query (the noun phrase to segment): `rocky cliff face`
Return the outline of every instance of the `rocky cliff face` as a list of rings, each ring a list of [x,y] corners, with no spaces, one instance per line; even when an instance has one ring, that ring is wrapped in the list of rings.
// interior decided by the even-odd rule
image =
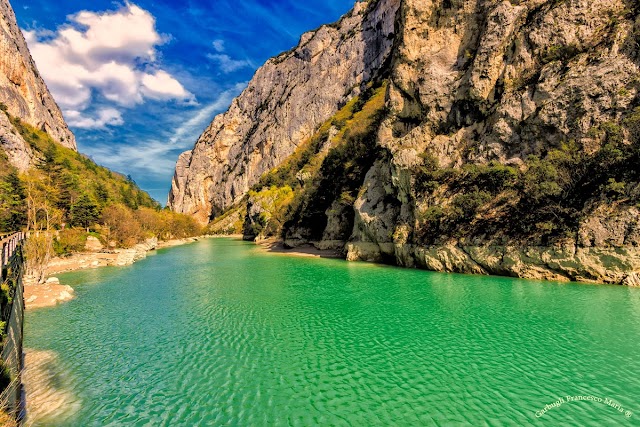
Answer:
[[[392,260],[403,265],[417,265],[436,270],[514,275],[521,277],[604,281],[618,283],[638,268],[637,216],[629,213],[637,202],[637,176],[631,172],[622,177],[599,170],[594,157],[612,160],[602,153],[618,142],[623,150],[635,151],[638,143],[632,111],[638,106],[638,9],[629,1],[567,1],[489,2],[471,1],[443,2],[403,2],[400,14],[402,23],[388,98],[392,113],[380,128],[378,142],[392,153],[388,160],[377,163],[367,176],[355,206],[355,227],[347,250],[349,259]],[[491,162],[511,166],[514,173],[524,173],[525,178],[516,184],[516,191],[497,191],[473,180],[470,165],[487,165]],[[437,167],[460,172],[465,178],[430,178],[438,188],[428,192],[416,188],[425,164],[425,151]],[[623,182],[626,189],[619,199],[603,195],[606,179]],[[544,191],[525,180],[546,180],[547,185],[558,185],[557,191],[538,197]],[[630,169],[637,152],[615,167]],[[555,178],[531,172],[538,167],[547,168],[548,175],[567,175]],[[547,162],[543,166],[527,161],[533,154]],[[590,174],[602,174],[599,183],[586,177]],[[517,246],[499,246],[506,241],[517,241]],[[480,201],[473,205],[466,196],[476,196]],[[586,163],[594,166],[593,170],[581,170]],[[465,213],[465,202],[475,208]],[[421,27],[424,38],[414,30]]]
[[[46,131],[55,140],[65,147],[76,149],[75,137],[66,124],[59,108],[53,99],[40,75],[30,54],[24,37],[17,24],[13,10],[7,0],[0,0],[0,101],[9,114],[39,129]],[[13,165],[22,170],[26,169],[29,165],[32,155],[26,144],[17,134],[4,114],[0,114],[0,139],[1,145]]]
[[[242,198],[264,173],[277,166],[301,144],[314,134],[320,124],[332,116],[338,109],[359,92],[360,86],[375,77],[390,56],[395,28],[394,24],[400,0],[382,0],[368,3],[357,3],[353,11],[345,16],[336,24],[323,26],[315,31],[304,34],[296,48],[270,60],[259,69],[247,88],[232,104],[228,112],[217,117],[199,139],[191,152],[181,155],[169,198],[169,206],[175,211],[193,215],[203,223]]]
[[[264,172],[277,168],[256,185],[290,186],[296,194],[277,220],[279,233],[291,247],[303,243],[344,248],[347,259],[381,261],[442,271],[501,274],[534,278],[636,283],[640,271],[637,209],[640,204],[640,20],[638,3],[627,0],[537,0],[527,1],[453,0],[402,0],[362,3],[339,24],[302,37],[300,47],[267,63],[226,115],[218,117],[189,154],[182,157],[170,199],[174,209],[198,215],[202,220],[240,200]],[[366,131],[357,134],[357,125],[373,96],[364,92],[366,84],[385,88],[384,107],[369,111]],[[263,215],[253,212],[247,218],[253,231],[274,230]],[[351,97],[358,98],[358,107],[345,116],[341,106]],[[310,137],[328,141],[310,150],[304,142]]]

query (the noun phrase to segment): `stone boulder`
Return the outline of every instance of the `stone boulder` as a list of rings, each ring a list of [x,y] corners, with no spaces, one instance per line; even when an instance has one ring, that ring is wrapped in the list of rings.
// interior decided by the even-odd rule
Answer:
[[[104,245],[101,243],[99,239],[93,236],[88,236],[86,242],[85,246],[85,250],[89,252],[99,252],[104,249]]]

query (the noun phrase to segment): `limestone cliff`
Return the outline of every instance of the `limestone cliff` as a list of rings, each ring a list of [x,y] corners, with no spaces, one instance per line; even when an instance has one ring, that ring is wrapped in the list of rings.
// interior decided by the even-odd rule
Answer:
[[[59,108],[52,97],[38,72],[35,64],[30,54],[24,37],[17,24],[14,12],[7,0],[0,0],[0,101],[7,112],[11,115],[37,128],[47,132],[55,141],[68,148],[76,149],[75,137],[66,124]],[[30,165],[32,155],[28,147],[15,130],[4,114],[0,114],[0,145],[6,153],[11,163],[19,169],[24,170]]]
[[[170,200],[174,209],[207,219],[241,200],[250,208],[244,228],[257,236],[274,233],[291,246],[310,242],[320,247],[343,247],[347,259],[378,261],[436,270],[562,280],[576,280],[631,284],[640,283],[640,226],[638,220],[640,189],[640,7],[631,0],[534,0],[530,1],[460,0],[382,0],[359,5],[337,25],[304,36],[298,48],[266,63],[227,114],[217,117],[191,153],[182,156]],[[293,190],[285,208],[271,209],[283,201],[275,199],[266,216],[255,209],[261,193],[287,187]]]
[[[193,215],[204,223],[242,198],[264,173],[277,166],[305,140],[314,134],[320,124],[332,116],[338,109],[359,92],[360,86],[374,78],[390,56],[394,33],[394,26],[399,0],[381,0],[369,3],[357,3],[354,9],[336,24],[322,26],[317,30],[304,34],[296,48],[270,60],[258,70],[246,89],[231,105],[230,110],[216,118],[197,141],[192,152],[181,155],[169,198],[169,206],[175,211]]]

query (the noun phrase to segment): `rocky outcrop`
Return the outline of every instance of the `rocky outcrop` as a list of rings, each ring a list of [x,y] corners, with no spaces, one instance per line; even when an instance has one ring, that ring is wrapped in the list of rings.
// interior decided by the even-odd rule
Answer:
[[[169,199],[169,206],[175,211],[190,214],[204,223],[243,197],[260,176],[278,165],[317,130],[318,126],[332,116],[338,109],[359,92],[362,84],[371,80],[389,59],[394,35],[396,13],[400,0],[381,0],[374,2],[360,2],[336,24],[322,26],[318,30],[304,34],[296,48],[270,60],[258,70],[246,89],[232,103],[228,111],[216,118],[198,140],[192,152],[180,156]]]
[[[104,246],[101,241],[97,238],[93,236],[88,236],[85,245],[85,251],[92,252],[99,252],[103,250]]]
[[[24,299],[26,310],[49,307],[52,307],[64,302],[69,301],[75,298],[74,289],[67,285],[62,285],[57,277],[50,277],[44,284],[38,284],[28,278],[25,283],[24,292]]]
[[[561,247],[495,246],[469,246],[449,245],[426,247],[417,247],[413,245],[374,244],[370,243],[357,242],[347,244],[347,260],[354,261],[381,262],[386,261],[385,252],[390,250],[400,266],[413,266],[434,271],[470,274],[497,275],[539,280],[592,282],[597,283],[625,284],[631,286],[640,286],[640,250],[635,247],[603,248],[583,248],[572,245]]]
[[[75,138],[65,122],[61,112],[40,75],[30,54],[24,37],[17,24],[14,12],[7,0],[0,0],[0,101],[8,113],[33,126],[46,132],[56,141],[64,146],[76,150]],[[24,142],[4,115],[0,113],[0,146],[7,152],[9,159],[18,169],[23,170],[28,167],[31,157],[31,153]]]
[[[183,206],[187,180],[188,179],[189,167],[192,155],[192,151],[187,151],[180,154],[177,161],[167,204],[171,207],[174,206]],[[208,212],[191,209],[191,214],[202,217],[206,215],[210,215]]]
[[[596,207],[586,207],[576,240],[559,248],[516,244],[502,247],[491,242],[494,236],[483,236],[480,247],[457,241],[422,247],[413,235],[420,222],[419,213],[431,206],[446,206],[454,200],[436,192],[428,200],[416,188],[415,168],[423,163],[419,155],[426,151],[434,156],[441,167],[458,167],[465,164],[486,164],[492,161],[522,169],[528,155],[542,155],[568,141],[574,141],[585,153],[593,153],[603,144],[603,134],[593,130],[611,123],[621,123],[628,112],[638,105],[638,76],[637,45],[630,47],[637,38],[637,15],[625,1],[577,1],[568,2],[539,1],[523,2],[448,2],[449,7],[436,7],[440,2],[402,1],[399,53],[395,58],[388,98],[392,113],[380,130],[378,143],[391,151],[390,159],[380,162],[368,173],[359,198],[354,205],[356,218],[352,241],[347,247],[348,258],[391,262],[439,271],[486,274],[497,274],[539,279],[591,281],[632,284],[638,270],[638,209],[623,202],[620,206],[595,201]],[[504,218],[504,226],[516,218]]]
[[[33,155],[32,150],[16,130],[6,114],[0,112],[0,148],[6,155],[10,163],[20,171],[24,171],[28,169],[32,161]]]

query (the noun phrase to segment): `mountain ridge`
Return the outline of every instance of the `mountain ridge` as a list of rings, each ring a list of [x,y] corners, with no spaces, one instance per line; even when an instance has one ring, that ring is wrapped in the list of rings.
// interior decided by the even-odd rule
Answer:
[[[190,175],[185,177],[179,173],[174,177],[168,205],[176,211],[193,215],[203,223],[240,199],[260,177],[293,152],[296,146],[315,132],[317,127],[357,93],[361,84],[366,83],[387,58],[392,44],[387,36],[393,28],[398,0],[382,0],[371,4],[360,2],[334,26],[324,25],[314,32],[305,33],[297,47],[269,60],[257,72],[245,91],[233,101],[228,111],[216,117],[199,139],[192,151],[181,155],[177,170],[189,169]]]

